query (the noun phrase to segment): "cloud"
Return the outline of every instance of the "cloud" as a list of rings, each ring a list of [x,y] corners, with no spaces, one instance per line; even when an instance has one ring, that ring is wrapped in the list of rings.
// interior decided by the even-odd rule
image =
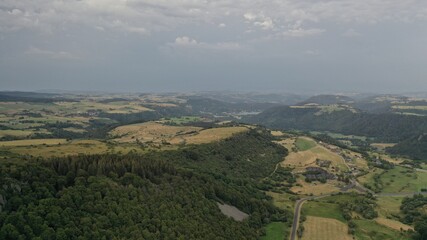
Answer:
[[[182,36],[184,37],[177,37],[175,40],[174,45],[179,46],[197,46],[199,43],[195,40],[186,36]]]
[[[168,45],[175,48],[190,48],[197,49],[218,50],[238,50],[242,49],[242,47],[239,43],[233,42],[227,42],[211,43],[199,42],[196,40],[186,36],[181,36],[183,37],[177,37],[173,43],[169,43]]]
[[[216,1],[196,0],[130,0],[124,1],[106,0],[55,1],[47,0],[1,0],[0,5],[0,31],[4,32],[22,30],[34,30],[52,33],[74,26],[101,29],[105,31],[122,31],[134,34],[145,35],[159,31],[172,31],[178,27],[211,24],[221,27],[224,19],[236,21],[236,25],[241,21],[251,24],[252,29],[266,31],[281,31],[292,26],[296,28],[314,23],[322,28],[331,23],[343,24],[354,23],[374,24],[381,22],[407,22],[423,20],[427,20],[427,8],[425,0],[284,0],[280,1],[240,0],[230,1],[220,0]],[[240,32],[248,31],[247,27],[243,27]]]
[[[260,13],[261,14],[256,14],[248,12],[243,15],[244,20],[245,19],[247,23],[251,23],[255,26],[259,27],[264,30],[270,30],[274,28],[274,24],[272,18],[264,16],[264,14]]]
[[[320,51],[316,49],[317,50],[308,50],[304,51],[305,56],[306,55],[310,55],[313,56],[320,55]]]
[[[309,29],[298,28],[294,29],[290,29],[282,33],[283,36],[288,37],[306,37],[319,35],[326,31],[324,30],[326,29],[313,28]]]
[[[355,30],[351,28],[349,29],[347,29],[342,35],[345,37],[356,37],[361,36],[361,34]]]
[[[25,52],[25,53],[29,55],[39,56],[48,58],[53,59],[78,59],[79,57],[69,52],[63,51],[58,51],[44,50],[39,48],[33,47],[32,47]]]

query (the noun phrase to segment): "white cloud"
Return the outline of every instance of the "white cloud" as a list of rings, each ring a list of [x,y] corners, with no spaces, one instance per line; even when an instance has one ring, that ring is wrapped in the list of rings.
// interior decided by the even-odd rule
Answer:
[[[220,23],[218,26],[218,27],[223,28],[227,27],[226,26],[226,24],[224,23]]]
[[[292,26],[299,27],[303,25],[308,26],[313,23],[324,28],[321,24],[332,22],[342,24],[355,22],[367,24],[390,21],[406,22],[423,20],[427,20],[427,4],[425,0],[289,0],[276,1],[244,0],[227,1],[223,0],[212,1],[200,0],[92,0],[69,1],[61,0],[56,1],[46,0],[1,0],[0,5],[0,31],[14,31],[22,29],[27,29],[51,32],[65,28],[69,25],[76,25],[100,29],[107,31],[124,31],[132,33],[146,35],[154,31],[172,30],[180,26],[199,24],[209,24],[220,25],[226,18],[243,20],[258,29],[276,31]]]
[[[246,21],[246,23],[250,23],[254,25],[255,26],[259,27],[264,30],[271,30],[274,28],[274,24],[272,18],[264,16],[264,14],[262,13],[256,14],[248,12],[243,15],[243,17]]]
[[[273,29],[274,27],[274,25],[272,19],[268,17],[267,17],[262,20],[263,21],[258,21],[254,23],[255,26],[259,26],[263,29],[266,30]]]
[[[314,36],[322,34],[322,33],[326,31],[323,29],[313,28],[309,29],[298,28],[294,29],[290,29],[284,32],[283,31],[283,36],[288,37],[303,37]]]
[[[239,43],[233,42],[225,42],[213,43],[199,42],[196,40],[186,36],[181,36],[183,37],[177,37],[173,43],[169,43],[168,45],[172,47],[179,48],[189,48],[198,49],[217,50],[238,50],[242,49],[242,47]]]
[[[257,19],[257,15],[256,15],[252,13],[248,12],[249,13],[246,13],[242,16],[248,21],[253,21]]]
[[[29,55],[39,56],[48,58],[53,59],[78,59],[79,57],[69,52],[65,51],[56,51],[46,50],[34,47],[30,47],[25,53]]]
[[[179,46],[193,46],[198,45],[198,42],[195,40],[186,36],[182,36],[184,37],[177,37],[175,40],[174,45]]]

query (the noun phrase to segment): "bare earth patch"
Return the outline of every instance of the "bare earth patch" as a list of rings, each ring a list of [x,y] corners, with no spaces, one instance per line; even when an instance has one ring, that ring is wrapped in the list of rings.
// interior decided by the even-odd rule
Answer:
[[[302,240],[352,240],[352,236],[348,234],[348,227],[346,224],[339,221],[335,219],[325,218],[319,217],[307,216],[306,222],[305,220],[304,225],[305,230],[302,237]]]
[[[237,221],[242,221],[248,217],[249,215],[241,211],[237,208],[233,206],[230,205],[217,203],[222,213],[227,216],[232,218]]]

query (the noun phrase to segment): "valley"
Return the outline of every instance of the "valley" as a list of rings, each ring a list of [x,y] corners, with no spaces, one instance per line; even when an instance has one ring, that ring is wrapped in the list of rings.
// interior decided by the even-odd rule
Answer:
[[[96,239],[100,237],[111,239],[125,236],[130,239],[213,239],[261,239],[265,240],[358,239],[414,239],[419,233],[423,215],[413,214],[427,205],[420,204],[410,211],[403,207],[414,198],[427,194],[426,159],[423,154],[423,137],[426,118],[408,113],[414,110],[423,111],[422,107],[411,107],[415,100],[385,97],[361,103],[345,97],[317,97],[289,106],[278,106],[277,102],[248,101],[255,96],[230,95],[231,102],[223,102],[224,96],[212,94],[204,98],[197,95],[172,93],[168,94],[64,95],[33,95],[29,98],[9,94],[6,102],[0,102],[0,178],[4,187],[0,192],[0,237],[6,239],[11,236],[27,238],[33,236],[71,239],[85,233],[75,227],[79,224],[97,227],[84,237]],[[379,101],[390,101],[389,113],[372,113],[368,105],[374,109]],[[405,152],[410,141],[417,141],[416,156]],[[148,206],[155,206],[158,211],[143,210]],[[382,121],[390,122],[390,126],[380,127]],[[42,211],[53,212],[44,216]]]

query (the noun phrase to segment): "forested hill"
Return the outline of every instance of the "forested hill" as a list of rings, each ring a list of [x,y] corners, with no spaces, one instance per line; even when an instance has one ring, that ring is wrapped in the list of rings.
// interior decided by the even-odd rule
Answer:
[[[287,151],[278,145],[271,143],[271,136],[265,130],[256,129],[222,142],[196,146],[186,149],[151,153],[143,155],[95,155],[48,159],[18,159],[0,162],[0,181],[2,185],[0,192],[0,239],[257,239],[262,235],[264,226],[271,221],[291,221],[291,213],[274,207],[270,198],[258,189],[262,188],[260,178],[273,171],[275,165],[282,160]],[[223,215],[217,206],[217,202],[230,204],[249,214],[249,218],[240,223]]]
[[[427,134],[422,134],[415,136],[401,142],[394,146],[390,148],[387,148],[387,152],[394,154],[402,155],[421,160],[427,160]]]
[[[329,131],[352,135],[361,135],[375,138],[380,141],[398,142],[421,134],[427,132],[427,117],[408,115],[403,115],[388,113],[382,113],[376,114],[356,111],[346,110],[323,112],[317,108],[298,108],[286,106],[281,106],[268,109],[258,115],[246,118],[246,122],[261,124],[271,128],[284,129],[291,129],[307,131]]]

